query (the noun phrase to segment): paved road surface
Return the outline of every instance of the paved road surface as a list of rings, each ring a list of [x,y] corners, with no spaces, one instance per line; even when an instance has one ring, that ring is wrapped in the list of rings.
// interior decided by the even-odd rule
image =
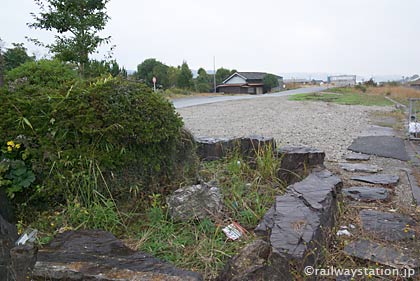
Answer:
[[[319,92],[326,89],[326,87],[310,87],[308,88],[301,88],[293,90],[284,91],[270,94],[260,95],[242,95],[216,96],[200,97],[182,98],[173,100],[173,103],[176,109],[188,107],[205,104],[220,102],[227,101],[240,100],[260,98],[275,97],[279,97],[288,96],[296,94],[310,93]]]

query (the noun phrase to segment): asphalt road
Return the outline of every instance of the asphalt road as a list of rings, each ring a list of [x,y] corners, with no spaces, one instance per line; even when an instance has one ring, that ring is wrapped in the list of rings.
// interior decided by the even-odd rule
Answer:
[[[216,96],[198,97],[184,98],[176,99],[172,100],[173,104],[174,104],[175,108],[182,108],[212,103],[222,102],[227,101],[240,100],[261,98],[274,97],[279,97],[288,96],[296,94],[313,93],[322,91],[328,88],[319,86],[317,87],[299,88],[299,89],[284,91],[275,93],[260,95],[232,95]]]

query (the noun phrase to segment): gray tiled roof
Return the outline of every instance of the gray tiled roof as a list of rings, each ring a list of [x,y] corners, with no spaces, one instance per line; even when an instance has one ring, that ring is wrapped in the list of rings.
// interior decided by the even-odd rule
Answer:
[[[420,85],[420,79],[418,79],[409,83],[411,85]]]
[[[257,80],[261,79],[261,80],[269,73],[261,72],[236,72],[240,75],[246,78],[246,79]],[[279,76],[275,75],[279,78],[281,78],[283,77]]]

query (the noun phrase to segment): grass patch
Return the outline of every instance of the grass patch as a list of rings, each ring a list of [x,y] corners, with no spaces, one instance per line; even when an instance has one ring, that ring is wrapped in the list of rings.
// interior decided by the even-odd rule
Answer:
[[[246,161],[236,153],[227,160],[206,163],[201,172],[201,177],[206,181],[216,181],[221,189],[224,197],[225,212],[227,216],[238,222],[247,229],[253,230],[262,217],[271,206],[274,201],[275,195],[284,193],[285,184],[277,178],[277,172],[280,167],[280,161],[275,158],[270,148],[267,152],[260,152],[255,161],[250,162]]]
[[[233,256],[248,242],[253,239],[250,235],[245,238],[234,242],[228,240],[222,230],[224,226],[221,222],[217,223],[209,219],[205,219],[200,221],[184,222],[174,222],[168,215],[164,206],[151,207],[141,219],[142,223],[132,228],[128,244],[136,250],[141,250],[152,254],[157,257],[170,262],[181,268],[199,272],[203,274],[207,280],[216,277],[228,259]]]
[[[179,267],[200,272],[204,275],[205,280],[216,278],[228,259],[232,257],[248,243],[254,239],[252,232],[274,201],[275,195],[283,193],[284,189],[282,183],[277,177],[280,161],[275,157],[273,151],[269,150],[259,152],[255,160],[246,161],[236,153],[224,160],[203,163],[199,173],[204,182],[215,181],[223,194],[224,206],[222,217],[186,222],[175,222],[168,215],[164,199],[160,195],[152,196],[151,206],[145,213],[139,214],[139,218],[134,220],[138,223],[129,224],[128,237],[127,241],[132,248],[150,253],[159,258],[173,263]],[[249,231],[248,235],[234,242],[227,239],[221,229],[235,220]]]
[[[353,105],[376,106],[392,106],[393,103],[382,96],[370,95],[366,94],[362,94],[351,92],[346,88],[342,88],[341,93],[322,93],[300,94],[294,95],[289,97],[289,100],[296,101],[310,101],[331,102],[339,104],[348,105]]]
[[[361,91],[362,90],[349,87],[339,87],[335,88],[330,88],[325,90],[325,92],[334,93],[344,94],[348,94],[361,93]]]
[[[80,194],[66,206],[40,214],[36,224],[29,226],[39,230],[39,244],[48,243],[54,235],[65,230],[84,228],[96,228],[107,229],[120,238],[131,248],[152,254],[156,257],[172,263],[178,267],[202,273],[206,280],[212,280],[217,277],[228,260],[247,244],[254,239],[253,230],[273,203],[276,195],[284,193],[285,187],[281,180],[276,177],[281,163],[272,150],[257,151],[257,157],[251,160],[242,158],[239,153],[234,153],[224,160],[202,163],[199,172],[201,179],[206,182],[214,181],[223,193],[224,207],[220,216],[186,222],[173,221],[168,214],[165,195],[157,193],[139,198],[135,208],[130,210],[125,209],[121,210],[117,209],[113,202],[103,201],[102,195],[96,196],[96,182],[90,178],[84,186],[89,192]],[[229,241],[221,229],[234,221],[240,223],[249,233],[238,241]],[[80,204],[86,196],[96,200],[85,200],[93,204]],[[20,231],[27,227],[21,222],[19,226]],[[97,170],[92,169],[92,174]]]

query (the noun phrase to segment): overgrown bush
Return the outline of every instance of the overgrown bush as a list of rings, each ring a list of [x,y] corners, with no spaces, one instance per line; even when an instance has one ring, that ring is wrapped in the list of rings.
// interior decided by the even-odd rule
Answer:
[[[15,92],[24,91],[27,95],[31,93],[36,94],[41,91],[43,95],[47,95],[51,91],[53,93],[60,89],[64,89],[70,87],[78,78],[78,74],[73,65],[64,63],[56,60],[47,60],[43,60],[35,61],[31,61],[21,65],[19,67],[15,68],[8,72],[5,78],[6,85],[11,92]]]
[[[20,194],[20,201],[35,200],[49,206],[54,203],[64,203],[71,200],[91,183],[98,189],[94,191],[107,196],[126,197],[135,185],[142,193],[154,192],[153,187],[168,182],[173,173],[181,138],[182,119],[175,112],[171,103],[142,84],[131,82],[117,78],[108,78],[95,81],[77,81],[76,77],[68,66],[49,61],[26,64],[10,72],[7,79],[10,86],[0,96],[2,107],[0,118],[0,140],[19,140],[29,153],[36,180],[33,185],[39,188]]]

